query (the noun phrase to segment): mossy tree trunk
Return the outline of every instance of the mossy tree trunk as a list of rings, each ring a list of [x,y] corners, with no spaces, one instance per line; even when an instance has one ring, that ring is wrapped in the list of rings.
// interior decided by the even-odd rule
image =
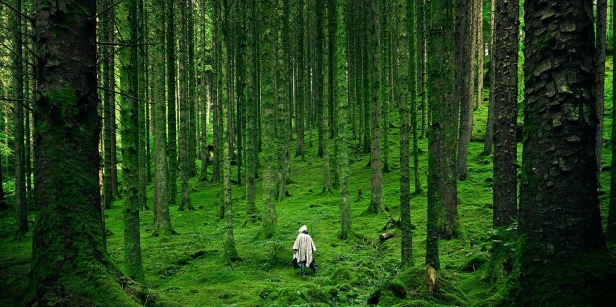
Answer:
[[[411,59],[411,52],[415,37],[412,18],[414,18],[414,6],[406,0],[400,0],[395,3],[394,13],[396,18],[397,28],[396,36],[395,56],[398,66],[396,70],[396,78],[398,83],[395,90],[400,117],[400,217],[401,239],[401,263],[403,267],[409,267],[413,265],[412,250],[411,222],[410,205],[410,182],[409,159],[410,146],[409,145],[409,107],[411,99],[415,99],[414,95],[411,95],[411,91],[410,87],[414,87],[414,69]]]
[[[484,144],[483,155],[488,155],[492,154],[493,144],[494,120],[494,107],[495,89],[496,71],[493,59],[494,59],[495,45],[495,16],[496,0],[491,0],[491,18],[490,25],[491,29],[490,34],[490,46],[489,50],[490,54],[490,84],[489,95],[488,116],[486,124],[486,131]]]
[[[494,105],[488,106],[494,110],[494,134],[493,189],[493,224],[495,228],[508,226],[517,215],[517,145],[516,141],[518,78],[518,49],[519,5],[516,1],[496,0],[495,26],[494,54],[493,60],[495,69],[498,73],[494,81]]]
[[[11,14],[13,52],[12,57],[12,72],[14,95],[13,109],[14,131],[14,145],[15,171],[15,198],[16,226],[15,239],[20,240],[24,238],[29,229],[27,218],[28,210],[26,195],[25,166],[24,129],[24,75],[23,56],[22,19],[21,15],[22,5],[22,0],[15,0],[13,4],[16,11]]]
[[[476,29],[476,48],[474,52],[476,52],[475,58],[477,67],[476,76],[477,80],[474,110],[480,109],[482,105],[483,101],[484,73],[484,59],[485,49],[484,45],[483,22],[483,0],[475,0],[475,13],[472,18],[475,18]],[[472,128],[473,122],[471,119],[470,132],[472,134]],[[471,111],[471,116],[473,114]]]
[[[284,0],[280,0],[279,3],[278,13],[276,17],[278,21],[276,52],[276,101],[277,105],[276,112],[276,133],[278,145],[277,156],[278,163],[277,174],[277,196],[278,200],[282,200],[288,196],[287,183],[289,177],[290,159],[288,146],[290,139],[290,129],[287,120],[288,113],[287,109],[293,104],[290,103],[291,97],[289,94],[287,77],[288,75],[288,68],[290,64],[287,60],[288,49],[289,43],[285,32],[289,30],[287,19],[288,19],[288,1]]]
[[[468,150],[468,144],[471,138],[472,116],[472,104],[473,90],[470,86],[471,72],[472,67],[471,62],[472,58],[471,53],[471,30],[472,6],[477,0],[471,1],[456,1],[455,28],[455,98],[460,102],[460,125],[458,143],[458,180],[465,180],[468,176],[467,162]]]
[[[179,139],[179,155],[181,186],[181,191],[182,195],[179,211],[194,210],[190,200],[190,191],[188,181],[190,175],[189,164],[189,143],[190,129],[189,125],[190,117],[188,103],[189,105],[188,96],[189,86],[188,71],[193,68],[188,67],[188,21],[188,0],[179,1],[179,19],[180,27],[178,56],[179,54],[178,68],[179,76],[179,116],[180,120]]]
[[[522,305],[539,301],[547,305],[568,304],[605,305],[609,302],[614,303],[613,281],[616,273],[605,259],[606,243],[602,232],[597,189],[595,151],[597,118],[593,85],[595,81],[594,68],[593,1],[564,0],[555,5],[546,0],[533,0],[524,3],[526,29],[525,34],[525,60],[524,65],[526,105],[524,111],[525,132],[520,193],[519,229],[520,239],[515,270],[520,274],[513,280],[511,299]],[[550,26],[546,27],[546,13],[550,16]],[[545,43],[553,41],[560,42],[556,44]],[[565,292],[556,289],[570,289]]]
[[[321,153],[323,165],[323,193],[332,193],[332,183],[330,161],[330,140],[329,136],[330,132],[329,100],[330,96],[329,86],[331,82],[329,78],[329,72],[331,68],[330,64],[330,59],[329,46],[330,42],[329,37],[329,26],[328,22],[331,11],[326,10],[328,0],[319,0],[316,5],[321,8],[318,9],[326,14],[322,17],[317,16],[318,20],[325,19],[327,27],[322,27],[322,23],[318,21],[321,26],[316,30],[324,33],[318,34],[324,36],[323,43],[322,55],[319,57],[322,62],[320,66],[322,71],[316,78],[321,78],[320,85],[322,94],[318,97],[322,97],[320,105],[319,129],[319,140],[320,146],[319,150]],[[325,86],[326,90],[323,90]]]
[[[440,219],[447,218],[444,213],[448,201],[447,196],[451,173],[455,174],[455,162],[454,168],[450,168],[447,159],[453,159],[455,155],[448,157],[447,142],[452,140],[447,136],[453,132],[447,122],[457,123],[455,115],[450,112],[453,101],[454,79],[453,58],[454,54],[453,45],[453,8],[447,0],[436,0],[431,2],[427,8],[427,14],[428,33],[427,37],[428,59],[429,100],[432,117],[429,129],[428,184],[428,210],[426,252],[426,260],[428,280],[428,292],[437,293],[439,288],[438,271],[440,267],[438,243],[440,235],[444,234]],[[454,183],[457,178],[454,176]]]
[[[256,207],[255,203],[256,197],[256,185],[257,159],[258,155],[257,142],[258,127],[257,106],[257,99],[258,87],[256,72],[258,69],[258,64],[255,52],[257,41],[256,33],[257,21],[256,0],[247,0],[246,4],[247,27],[248,25],[247,37],[248,45],[246,49],[246,66],[247,70],[246,75],[247,79],[246,110],[246,183],[246,214],[252,222],[256,221]]]
[[[146,141],[149,137],[147,121],[146,116],[149,105],[146,95],[146,89],[148,85],[145,81],[145,69],[147,61],[145,50],[145,45],[147,33],[145,30],[145,20],[147,17],[144,13],[143,0],[137,0],[137,8],[136,12],[137,20],[136,43],[138,44],[137,49],[138,55],[137,72],[138,84],[136,93],[138,113],[138,143],[137,147],[138,167],[138,200],[140,210],[148,210],[146,190],[147,182],[147,163],[149,149],[146,145]]]
[[[275,160],[277,149],[275,136],[276,114],[274,103],[276,98],[275,78],[277,69],[285,69],[279,66],[276,60],[277,37],[279,29],[277,12],[278,6],[278,0],[269,0],[261,3],[261,20],[260,24],[261,30],[261,48],[262,92],[263,128],[263,198],[264,213],[263,216],[263,228],[265,238],[273,238],[277,222],[276,205],[276,160]]]
[[[210,91],[211,83],[207,81],[210,80],[210,74],[208,73],[206,64],[207,58],[206,42],[207,42],[206,34],[208,26],[206,21],[207,9],[206,11],[207,0],[199,0],[200,12],[200,46],[199,55],[201,63],[199,74],[200,74],[200,91],[199,100],[201,103],[201,111],[200,118],[201,124],[200,131],[201,145],[200,149],[201,157],[201,169],[199,177],[199,181],[207,181],[208,179],[207,171],[209,163],[209,154],[207,133],[208,129],[209,110],[208,109],[211,99],[211,93]]]
[[[120,102],[122,153],[122,161],[124,197],[124,246],[125,266],[128,276],[136,280],[144,279],[141,258],[139,212],[141,206],[139,202],[139,167],[138,163],[139,145],[139,120],[137,92],[138,88],[138,53],[137,47],[138,31],[137,0],[124,1],[119,6],[119,29],[123,39],[122,43],[130,46],[120,51],[120,73],[121,91]]]
[[[596,142],[595,149],[597,169],[596,177],[600,187],[600,178],[604,129],[605,93],[605,72],[607,29],[607,0],[596,0],[596,42],[595,65],[595,100],[598,122],[596,133]]]
[[[188,58],[187,63],[188,73],[187,77],[188,87],[188,97],[187,103],[189,118],[187,139],[188,137],[188,174],[189,178],[193,178],[197,175],[196,171],[197,147],[197,128],[198,124],[197,119],[197,94],[196,71],[197,67],[195,58],[196,34],[195,29],[198,25],[195,17],[196,9],[195,5],[196,1],[188,1],[187,14],[187,32]]]
[[[306,93],[305,66],[305,56],[304,47],[305,49],[304,34],[305,30],[304,23],[305,16],[304,15],[304,0],[298,0],[297,9],[298,7],[297,24],[297,52],[295,56],[297,63],[297,76],[296,101],[296,126],[296,150],[295,155],[296,157],[301,156],[304,161],[305,159],[304,142],[304,120],[305,122],[304,114],[305,114],[304,110]]]
[[[103,228],[100,207],[101,201],[99,191],[99,160],[98,147],[100,134],[96,74],[96,47],[95,0],[54,2],[37,8],[35,16],[35,42],[39,51],[37,59],[37,81],[39,93],[34,109],[35,201],[37,216],[34,230],[29,291],[25,299],[28,304],[46,305],[61,300],[68,305],[104,305],[111,301],[120,305],[136,306],[119,284],[121,275],[112,264],[103,244]]]
[[[156,36],[159,42],[156,46],[155,53],[155,81],[158,95],[154,98],[155,104],[155,123],[156,127],[155,131],[154,166],[155,170],[154,177],[154,236],[163,236],[176,233],[172,228],[169,211],[169,194],[167,150],[167,127],[165,87],[165,34],[166,17],[165,13],[167,0],[158,0],[155,2],[156,10]]]
[[[349,108],[348,85],[347,76],[348,72],[347,59],[347,44],[348,40],[347,33],[346,17],[347,13],[347,0],[336,0],[335,5],[335,14],[334,23],[336,30],[336,34],[334,38],[334,54],[333,79],[335,91],[335,100],[338,111],[337,128],[337,140],[338,145],[337,160],[337,165],[340,181],[340,194],[341,226],[340,239],[346,240],[351,233],[352,229],[350,212],[349,189],[349,157],[348,159],[349,123],[348,112]]]
[[[166,43],[167,101],[167,128],[168,138],[167,143],[168,147],[167,151],[168,159],[168,183],[169,207],[177,205],[177,160],[178,156],[177,149],[176,109],[176,55],[175,14],[174,1],[169,1],[167,5],[166,14]]]
[[[610,171],[610,189],[609,208],[607,224],[606,237],[608,240],[612,241],[616,240],[616,168],[612,167]],[[616,146],[612,145],[611,148],[611,164],[612,166],[616,165]],[[612,124],[611,135],[611,144],[616,144],[616,125]],[[613,6],[611,11],[612,21],[616,20],[615,17],[616,15]],[[612,105],[616,105],[616,96],[613,91],[612,98]],[[612,22],[612,32],[616,34],[616,22]],[[616,123],[616,112],[612,112],[612,123]],[[616,78],[612,78],[612,89],[616,88]],[[612,50],[616,50],[616,40],[612,40]]]
[[[111,77],[114,76],[113,67],[111,61],[111,54],[114,50],[109,46],[99,46],[100,56],[102,63],[102,76],[98,79],[102,78],[103,90],[103,138],[104,136],[103,145],[104,164],[103,175],[103,200],[105,209],[111,209],[113,200],[112,185],[112,158],[112,131],[115,124],[111,122],[112,116],[111,112],[115,112],[114,98],[113,100],[114,91],[111,87],[112,82]],[[100,36],[103,42],[113,43],[113,24],[115,17],[115,9],[110,9],[101,15],[99,23],[100,25]],[[106,6],[110,5],[108,0],[102,2]]]
[[[371,97],[372,101],[371,106],[371,124],[372,129],[371,138],[370,163],[371,171],[371,197],[369,211],[373,213],[379,213],[384,212],[382,174],[381,139],[381,121],[382,117],[381,110],[381,96],[380,92],[381,82],[381,71],[382,69],[380,43],[378,35],[380,32],[380,22],[379,5],[384,5],[376,0],[371,0],[370,4],[372,16],[371,21],[370,44],[369,50],[372,52],[371,67]]]

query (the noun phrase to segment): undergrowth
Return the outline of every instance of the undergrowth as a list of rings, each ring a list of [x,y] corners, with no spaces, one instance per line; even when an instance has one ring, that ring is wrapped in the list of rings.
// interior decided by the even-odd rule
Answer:
[[[236,185],[232,187],[235,243],[242,262],[230,262],[225,257],[223,242],[224,221],[217,218],[220,186],[209,182],[190,181],[191,199],[196,210],[182,212],[176,207],[170,208],[172,225],[179,234],[165,237],[153,237],[153,211],[141,212],[141,244],[146,286],[173,301],[186,306],[214,306],[233,305],[252,306],[329,305],[351,306],[377,304],[385,306],[494,305],[502,299],[502,279],[489,270],[491,250],[496,240],[508,247],[512,246],[507,236],[492,232],[492,158],[481,154],[484,142],[472,141],[469,145],[468,165],[470,178],[458,184],[459,210],[461,233],[459,238],[440,242],[441,276],[441,294],[427,295],[424,280],[425,269],[427,139],[420,139],[420,164],[423,193],[411,195],[411,222],[417,227],[412,231],[414,267],[400,269],[400,232],[398,228],[388,229],[395,237],[382,243],[378,238],[391,216],[399,218],[399,182],[398,121],[394,111],[390,133],[390,172],[383,174],[384,202],[390,211],[379,215],[365,213],[370,201],[370,181],[369,156],[358,153],[353,140],[350,170],[351,209],[353,236],[344,241],[338,239],[340,224],[339,196],[337,192],[322,194],[321,159],[316,157],[316,132],[312,133],[313,139],[306,136],[307,153],[305,162],[300,157],[292,158],[289,189],[290,196],[276,203],[278,218],[276,237],[269,240],[260,239],[261,221],[251,222],[245,213],[245,187]],[[14,225],[13,212],[0,212],[0,277],[0,306],[11,306],[20,300],[27,286],[32,232],[28,233],[25,240],[12,242]],[[316,254],[317,272],[308,271],[304,280],[292,265],[292,246],[299,227],[306,224],[317,248]],[[107,244],[110,257],[119,268],[124,269],[122,200],[114,202],[113,209],[105,211],[105,220],[109,233]],[[609,192],[610,145],[608,141],[611,124],[611,60],[608,67],[606,118],[605,126],[606,138],[601,177],[604,191]],[[476,125],[473,139],[480,140],[484,136],[487,99],[483,107],[475,112]],[[602,216],[607,217],[607,193],[600,193]],[[257,181],[257,208],[262,211],[261,181]],[[152,185],[148,189],[148,206],[152,209]],[[363,198],[356,197],[359,189],[363,190]]]

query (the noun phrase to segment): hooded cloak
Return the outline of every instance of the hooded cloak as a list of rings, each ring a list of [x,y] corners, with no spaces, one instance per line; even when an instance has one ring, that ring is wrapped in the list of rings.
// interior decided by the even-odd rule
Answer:
[[[293,258],[299,263],[306,260],[306,265],[309,266],[313,263],[313,252],[316,251],[316,248],[311,237],[307,232],[307,226],[303,225],[298,231],[299,233],[297,237],[293,246],[294,253]]]

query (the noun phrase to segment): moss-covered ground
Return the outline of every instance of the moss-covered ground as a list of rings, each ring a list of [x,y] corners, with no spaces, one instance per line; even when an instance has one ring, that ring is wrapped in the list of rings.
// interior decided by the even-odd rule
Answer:
[[[278,220],[276,238],[269,240],[260,239],[261,222],[249,222],[245,214],[245,189],[241,186],[233,186],[233,201],[235,242],[242,261],[230,262],[226,260],[223,245],[224,221],[216,217],[219,210],[219,186],[208,182],[190,181],[192,203],[197,210],[182,212],[176,207],[171,208],[172,225],[179,234],[167,237],[152,237],[153,212],[141,212],[141,243],[146,286],[152,291],[185,306],[265,306],[318,305],[357,306],[375,304],[384,306],[494,305],[502,298],[501,286],[487,271],[494,235],[492,231],[491,188],[492,158],[482,155],[483,141],[470,142],[468,160],[469,178],[458,185],[461,234],[457,239],[440,242],[442,292],[438,296],[427,295],[424,280],[424,263],[426,232],[426,199],[427,140],[420,139],[420,164],[423,193],[411,196],[412,223],[417,227],[412,231],[414,267],[400,270],[400,231],[396,228],[386,230],[394,233],[394,238],[381,243],[378,238],[390,218],[399,219],[399,178],[397,112],[392,112],[392,125],[389,148],[391,172],[383,175],[384,197],[388,212],[378,215],[366,213],[370,197],[370,181],[369,156],[358,153],[355,140],[352,145],[350,182],[353,237],[343,242],[337,236],[340,226],[339,194],[322,194],[321,159],[316,157],[316,130],[311,141],[306,134],[307,153],[305,162],[298,157],[292,158],[289,191],[291,196],[277,203]],[[12,242],[14,231],[13,212],[0,212],[0,306],[16,305],[27,286],[31,245],[31,231],[23,241]],[[303,223],[307,225],[317,247],[316,257],[317,274],[309,270],[304,280],[291,265],[292,245],[298,229]],[[109,231],[108,252],[117,266],[123,270],[123,221],[121,200],[114,203],[114,208],[105,212],[106,225]],[[611,106],[611,60],[608,64],[607,97],[601,197],[602,217],[606,218],[609,193]],[[487,99],[483,107],[475,112],[474,139],[484,139]],[[260,180],[257,184],[257,209],[262,210]],[[152,209],[152,186],[148,186],[148,203]],[[363,190],[363,199],[356,198],[358,189]]]

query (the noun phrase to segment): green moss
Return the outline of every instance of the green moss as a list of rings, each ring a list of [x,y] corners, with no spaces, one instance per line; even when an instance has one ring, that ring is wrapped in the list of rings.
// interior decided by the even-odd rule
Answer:
[[[520,305],[582,305],[603,306],[616,305],[616,265],[613,258],[603,251],[593,253],[567,257],[556,257],[546,264],[532,264],[530,258],[519,261],[504,290],[506,296],[502,303]],[[525,268],[522,274],[520,265]]]

